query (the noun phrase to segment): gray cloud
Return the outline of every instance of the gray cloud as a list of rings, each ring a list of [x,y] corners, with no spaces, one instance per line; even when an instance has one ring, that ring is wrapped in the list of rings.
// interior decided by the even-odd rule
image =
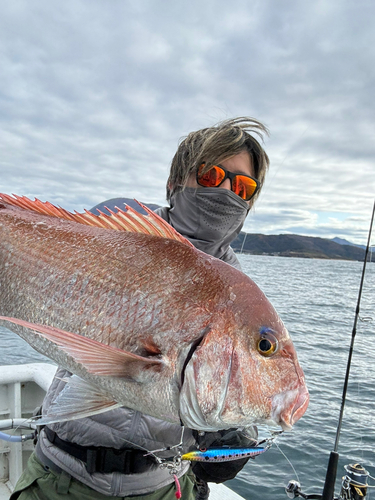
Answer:
[[[82,210],[108,198],[126,196],[160,204],[164,203],[165,183],[170,162],[180,138],[189,132],[232,116],[249,115],[264,121],[272,133],[265,145],[271,159],[271,170],[254,212],[245,225],[246,230],[265,233],[294,232],[332,237],[337,235],[364,244],[375,190],[374,169],[375,108],[373,104],[375,35],[372,25],[375,7],[370,0],[297,1],[245,0],[178,3],[171,0],[145,0],[141,2],[70,0],[63,2],[14,0],[3,4],[0,22],[0,153],[1,191],[39,197],[72,209]],[[337,218],[322,215],[337,212]]]

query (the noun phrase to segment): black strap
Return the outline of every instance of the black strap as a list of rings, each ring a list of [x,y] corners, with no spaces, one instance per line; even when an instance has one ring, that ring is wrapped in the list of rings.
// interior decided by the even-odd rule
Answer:
[[[59,438],[56,433],[47,427],[44,430],[47,437],[50,442],[60,449],[85,463],[87,471],[91,474],[96,472],[105,473],[120,472],[124,474],[128,474],[141,473],[156,467],[158,465],[155,459],[150,456],[146,456],[144,451],[133,449],[124,449],[118,450],[113,448],[99,447],[86,447],[65,441]]]

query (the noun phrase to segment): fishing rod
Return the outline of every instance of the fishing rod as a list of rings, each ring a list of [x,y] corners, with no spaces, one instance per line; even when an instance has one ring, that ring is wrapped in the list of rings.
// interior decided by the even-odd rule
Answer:
[[[353,351],[360,309],[360,305],[364,280],[374,218],[375,210],[375,200],[374,202],[369,231],[362,272],[352,333],[342,397],[338,426],[337,427],[334,449],[330,454],[323,491],[322,495],[304,495],[301,490],[300,484],[296,481],[290,481],[285,491],[290,499],[300,496],[307,499],[334,500],[334,492],[337,470],[339,456],[338,451],[338,447],[342,424],[347,391]],[[368,472],[359,464],[353,464],[345,467],[347,474],[343,479],[342,489],[339,500],[362,498],[366,497]],[[353,486],[354,490],[353,494],[351,494],[350,486]]]

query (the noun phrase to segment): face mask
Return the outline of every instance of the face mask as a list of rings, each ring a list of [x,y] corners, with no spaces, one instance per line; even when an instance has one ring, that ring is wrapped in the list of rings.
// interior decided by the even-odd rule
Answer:
[[[176,230],[192,242],[195,247],[219,259],[227,250],[230,244],[240,232],[249,210],[248,204],[231,191],[223,188],[187,188],[171,196],[171,207],[169,211],[169,222]]]

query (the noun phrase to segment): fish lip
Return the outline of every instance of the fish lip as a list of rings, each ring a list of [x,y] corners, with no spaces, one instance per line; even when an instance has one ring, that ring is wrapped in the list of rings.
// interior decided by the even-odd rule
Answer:
[[[306,387],[304,387],[299,393],[298,397],[295,402],[295,404],[290,417],[292,427],[301,417],[302,417],[308,407],[310,398],[309,393]]]
[[[293,390],[283,391],[272,398],[272,405],[271,418],[286,431],[291,430],[294,424],[302,417],[306,410],[309,403],[309,394],[306,386],[301,386]]]

